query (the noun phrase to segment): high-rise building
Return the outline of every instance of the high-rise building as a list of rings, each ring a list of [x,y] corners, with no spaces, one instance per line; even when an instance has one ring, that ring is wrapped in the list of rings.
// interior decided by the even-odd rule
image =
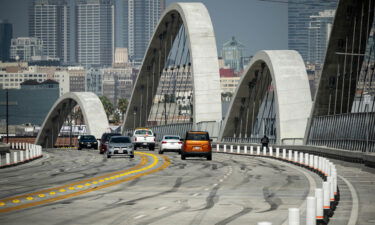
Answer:
[[[114,5],[112,0],[78,0],[76,7],[76,59],[78,64],[85,66],[98,66],[111,65],[113,61],[114,45]]]
[[[0,61],[2,61],[4,62],[9,60],[10,58],[10,48],[13,31],[13,27],[12,24],[6,21],[1,21],[0,19]]]
[[[18,38],[13,38],[11,42],[11,46],[10,51],[11,55],[11,59],[19,61],[27,61],[25,62],[31,61],[37,57],[42,57],[43,53],[42,40],[38,38],[32,37],[20,37]]]
[[[29,9],[29,36],[34,37],[40,38],[43,42],[43,55],[52,58],[58,58],[61,62],[68,63],[70,62],[70,19],[69,6],[66,0],[33,0]]]
[[[222,51],[222,57],[224,61],[225,66],[229,68],[236,70],[234,71],[239,71],[243,69],[243,53],[245,46],[241,43],[236,40],[235,37],[231,37],[233,38],[228,42],[224,43]]]
[[[118,5],[122,8],[119,11],[121,16],[117,17],[121,22],[117,23],[122,27],[120,33],[116,36],[122,39],[123,44],[120,43],[118,47],[127,47],[129,51],[129,56],[132,61],[138,62],[142,61],[148,45],[151,38],[153,34],[155,28],[165,8],[165,0],[122,0],[121,4]]]
[[[324,59],[329,38],[331,32],[333,19],[336,10],[325,10],[315,15],[310,16],[310,21],[308,29],[308,54],[307,63],[310,64],[320,65],[324,63]]]
[[[295,50],[299,52],[305,61],[308,59],[308,38],[310,19],[310,15],[315,15],[322,11],[327,10],[332,10],[336,9],[338,0],[326,0],[328,1],[318,0],[314,1],[308,0],[294,0],[292,1],[288,1],[288,48],[291,50]]]

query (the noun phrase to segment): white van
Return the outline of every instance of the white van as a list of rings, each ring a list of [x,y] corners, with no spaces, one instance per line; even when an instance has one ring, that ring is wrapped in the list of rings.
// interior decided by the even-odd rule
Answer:
[[[153,151],[155,148],[156,139],[155,135],[151,129],[147,128],[136,128],[132,136],[132,142],[134,146],[134,150],[138,148],[139,147],[148,148],[148,149]]]

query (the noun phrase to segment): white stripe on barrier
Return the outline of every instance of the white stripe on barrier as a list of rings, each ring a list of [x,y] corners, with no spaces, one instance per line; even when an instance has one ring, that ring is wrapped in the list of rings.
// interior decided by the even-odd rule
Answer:
[[[298,163],[298,152],[296,151],[294,151],[294,162],[297,163]]]
[[[23,162],[24,160],[24,151],[20,151],[20,161]]]
[[[330,202],[333,202],[334,200],[334,185],[333,178],[329,176],[328,175],[327,180],[330,184]]]
[[[226,147],[228,146],[224,145],[224,150],[222,151],[226,152]]]
[[[305,153],[305,157],[304,162],[305,166],[309,166],[309,154],[307,153]]]
[[[288,150],[288,160],[291,161],[292,161],[292,156],[293,158],[292,153],[293,155],[292,151],[293,150]]]
[[[233,145],[230,145],[230,153],[233,153]]]
[[[299,157],[299,164],[304,165],[304,153],[302,152],[300,152]]]
[[[260,155],[260,146],[257,146],[257,155]]]
[[[326,182],[323,182],[323,208],[326,209],[330,209],[330,184],[327,180]]]
[[[282,156],[282,157],[285,161],[286,157],[286,149],[283,149]]]
[[[237,152],[239,155],[240,151],[240,145],[238,145],[237,148]]]
[[[273,146],[269,147],[269,154],[272,158],[273,154],[273,147],[271,147]]]
[[[280,154],[280,149],[278,148],[276,148],[276,158],[279,158]]]
[[[267,148],[265,147],[263,147],[263,155],[266,156],[267,154]]]
[[[217,144],[216,147],[216,151],[219,152],[219,144]]]
[[[244,149],[244,154],[247,154],[247,146],[245,144]]]

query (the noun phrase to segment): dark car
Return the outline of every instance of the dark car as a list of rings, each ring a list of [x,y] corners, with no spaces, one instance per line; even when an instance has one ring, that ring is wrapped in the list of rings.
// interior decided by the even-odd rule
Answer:
[[[96,136],[90,135],[82,135],[78,140],[78,149],[80,150],[84,148],[86,148],[91,149],[89,148],[97,149],[98,147],[98,143],[95,137]]]
[[[108,149],[108,143],[109,139],[113,136],[121,136],[121,134],[119,133],[104,133],[101,138],[100,143],[100,147],[99,151],[101,155],[102,154],[105,153]]]

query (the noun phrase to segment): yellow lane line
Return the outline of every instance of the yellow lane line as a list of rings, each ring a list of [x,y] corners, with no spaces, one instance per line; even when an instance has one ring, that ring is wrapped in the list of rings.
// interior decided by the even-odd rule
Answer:
[[[1,202],[4,202],[9,201],[15,198],[24,198],[29,196],[32,195],[44,194],[48,192],[53,191],[57,192],[61,189],[66,188],[70,190],[74,190],[76,188],[72,186],[78,185],[82,188],[85,183],[95,180],[100,180],[106,178],[109,180],[108,176],[112,176],[112,175],[126,172],[141,168],[143,166],[147,164],[148,160],[146,156],[139,153],[134,153],[136,154],[140,154],[141,156],[141,161],[135,166],[125,170],[113,172],[99,176],[75,182],[60,186],[47,189],[45,189],[35,192],[20,195],[16,196],[13,196],[2,199],[0,199]]]
[[[94,191],[102,189],[113,186],[118,184],[136,179],[140,177],[160,171],[166,168],[170,165],[170,161],[168,157],[164,156],[162,156],[163,160],[163,164],[155,169],[149,170],[157,165],[159,160],[158,159],[155,155],[147,153],[141,153],[139,154],[144,154],[150,156],[154,159],[154,162],[150,165],[141,169],[136,170],[127,172],[126,174],[128,175],[133,174],[139,172],[145,171],[146,172],[136,174],[132,176],[119,180],[114,181],[103,185],[94,187],[68,194],[54,197],[54,198],[45,199],[40,201],[28,203],[2,209],[0,209],[0,213],[9,212],[21,209],[32,207],[49,203],[65,199],[70,198]]]

